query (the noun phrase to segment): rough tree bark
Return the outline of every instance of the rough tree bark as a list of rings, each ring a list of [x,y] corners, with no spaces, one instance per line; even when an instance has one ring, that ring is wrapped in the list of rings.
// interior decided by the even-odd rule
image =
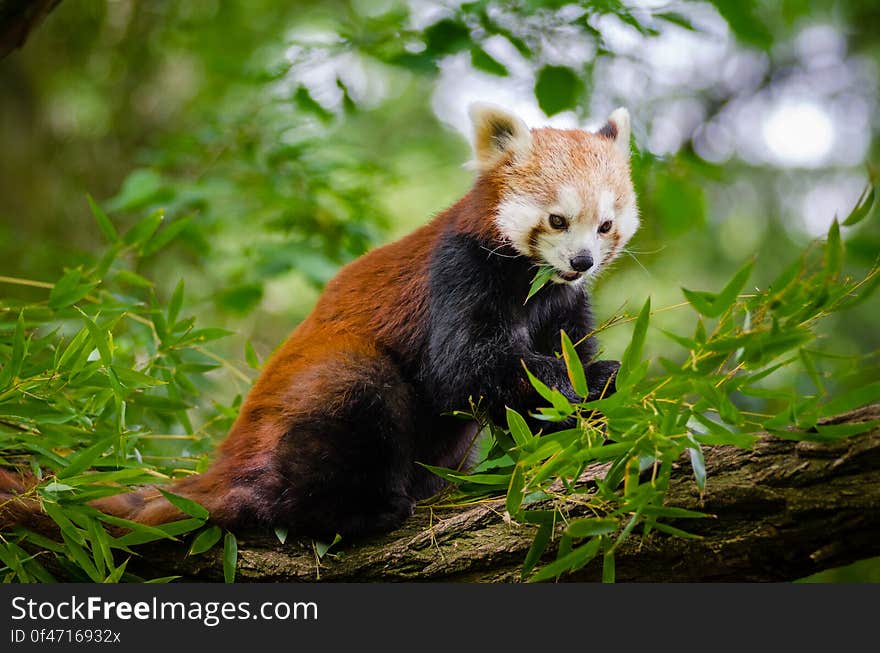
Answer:
[[[880,555],[880,427],[875,425],[869,432],[831,443],[793,442],[764,435],[752,451],[723,446],[706,449],[707,485],[701,497],[687,463],[674,470],[668,493],[667,504],[712,513],[713,518],[683,520],[679,525],[702,537],[693,541],[653,532],[648,538],[633,537],[616,552],[617,581],[788,581],[863,558]],[[383,536],[341,546],[318,561],[311,542],[299,540],[281,545],[273,536],[239,537],[238,581],[461,581],[506,582],[519,580],[521,566],[533,536],[533,527],[505,522],[503,502],[497,501],[470,508],[453,510],[421,509],[402,529]],[[131,560],[130,569],[148,568],[151,575],[167,572],[191,580],[223,580],[220,551],[187,558],[182,546],[161,544],[142,551],[141,563]],[[833,418],[826,423],[880,421],[880,403]],[[601,562],[596,561],[564,580],[596,581],[601,577]],[[601,465],[588,470],[580,480],[586,486],[605,469]],[[555,554],[552,543],[545,560],[552,560]]]

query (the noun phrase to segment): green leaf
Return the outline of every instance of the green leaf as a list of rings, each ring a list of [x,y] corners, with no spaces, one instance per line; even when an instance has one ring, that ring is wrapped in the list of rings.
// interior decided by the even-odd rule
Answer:
[[[64,509],[58,504],[47,501],[43,501],[43,508],[46,513],[59,527],[62,533],[66,538],[79,544],[83,544],[85,540],[82,533],[71,521],[64,513]]]
[[[300,85],[295,91],[292,99],[296,105],[302,112],[311,114],[315,116],[324,123],[329,123],[333,118],[334,114],[313,98],[308,89],[304,86]]]
[[[598,552],[601,540],[597,537],[575,548],[557,560],[541,569],[533,576],[529,580],[529,582],[538,582],[559,576],[564,573],[578,569],[586,565]]]
[[[874,206],[875,196],[875,188],[873,183],[869,183],[862,192],[850,214],[842,224],[845,226],[852,226],[857,224],[866,218],[871,212]]]
[[[727,22],[733,32],[739,40],[747,44],[755,46],[765,51],[769,50],[774,41],[773,34],[768,27],[768,22],[758,13],[756,0],[712,0],[712,3]]]
[[[314,541],[314,548],[319,560],[323,558],[332,547],[342,540],[341,535],[337,533],[332,541],[329,543],[317,541]]]
[[[618,391],[629,387],[634,384],[636,366],[640,364],[651,313],[651,297],[647,298],[636,320],[630,342],[622,358],[616,381]]]
[[[188,555],[198,555],[211,549],[220,539],[222,535],[222,531],[218,526],[212,525],[201,531],[194,539],[189,550]]]
[[[612,533],[616,531],[619,525],[617,520],[612,518],[583,518],[572,521],[568,526],[565,531],[569,536],[576,539]]]
[[[843,246],[840,235],[840,226],[836,217],[829,228],[825,249],[825,279],[834,279],[840,274],[843,256]]]
[[[276,536],[278,540],[281,544],[285,544],[288,534],[288,528],[276,527],[274,530]]]
[[[519,464],[514,467],[514,470],[511,476],[506,498],[506,509],[508,514],[512,517],[518,513],[523,500],[524,494],[523,492],[525,483],[524,476],[524,466]]]
[[[149,240],[160,226],[164,218],[164,209],[158,209],[148,215],[133,226],[126,234],[123,238],[123,242],[128,245],[133,245],[142,248]]]
[[[552,116],[563,111],[576,108],[583,99],[585,87],[579,76],[570,68],[562,66],[545,66],[538,73],[534,89],[535,95],[542,111],[548,116]]]
[[[178,575],[172,575],[168,576],[151,579],[144,581],[144,583],[149,584],[166,584],[178,579],[182,577]]]
[[[45,492],[56,493],[70,491],[75,489],[73,486],[53,481],[42,487],[42,490]]]
[[[500,488],[507,488],[510,481],[510,474],[467,474],[441,467],[433,466],[422,463],[417,463],[421,466],[444,479],[457,483],[473,483],[479,485],[487,485],[496,486]]]
[[[690,19],[680,13],[673,11],[663,12],[655,14],[655,18],[659,18],[683,28],[689,31],[697,31],[696,28]]]
[[[703,291],[693,291],[682,287],[681,289],[686,299],[693,307],[696,311],[703,315],[709,316],[714,313],[714,303],[716,299],[716,295]]]
[[[436,58],[463,49],[470,44],[470,31],[467,26],[458,21],[450,19],[443,19],[427,27],[424,31],[426,50]]]
[[[233,583],[235,578],[238,555],[238,547],[236,538],[231,532],[226,532],[224,539],[223,566],[224,576],[225,583]]]
[[[72,339],[59,358],[56,366],[56,370],[64,370],[73,357],[81,350],[89,335],[88,327],[84,326]],[[4,384],[0,382],[0,388]]]
[[[54,286],[50,293],[49,302],[49,307],[54,310],[66,307],[77,302],[87,295],[98,284],[89,282],[81,283],[82,275],[81,268],[76,268],[68,270]]]
[[[132,528],[132,532],[119,537],[114,540],[114,546],[124,547],[151,542],[160,539],[177,540],[176,536],[190,532],[202,527],[205,523],[203,519],[195,518],[190,518],[167,523],[156,527],[140,528]]]
[[[174,537],[161,528],[140,523],[106,514],[96,510],[92,509],[94,512],[93,516],[106,523],[129,530],[130,532],[122,536],[116,538],[111,542],[113,546],[119,547],[137,543],[142,543],[162,539],[174,539]],[[135,542],[135,536],[139,537]]]
[[[733,431],[703,415],[695,414],[687,421],[687,427],[693,434],[695,440],[701,444],[710,445],[732,445],[737,447],[751,449],[756,441],[756,436],[748,433],[741,433]]]
[[[25,332],[24,311],[20,311],[16,323],[16,325],[12,340],[12,349],[11,356],[7,364],[0,369],[0,389],[6,388],[18,377],[26,354],[26,343]]]
[[[122,577],[125,572],[128,560],[125,560],[121,565],[117,566],[115,570],[101,582],[108,584],[118,583]]]
[[[546,549],[550,541],[552,534],[552,519],[549,519],[540,525],[531,544],[526,556],[521,574],[521,579],[525,579],[532,570]]]
[[[189,409],[191,405],[183,401],[155,395],[139,393],[131,397],[131,402],[139,406],[150,408],[156,411],[170,413]]]
[[[191,215],[173,222],[164,228],[141,249],[144,256],[151,256],[162,249],[171,242],[187,228],[194,218]]]
[[[74,539],[69,537],[66,533],[62,531],[62,537],[65,543],[68,555],[89,577],[92,581],[100,583],[104,580],[104,574],[98,572],[91,558],[81,544]]]
[[[113,358],[108,338],[108,332],[97,325],[88,315],[78,308],[76,308],[85,322],[94,345],[98,350],[103,363],[108,368],[112,367]]]
[[[531,373],[526,366],[525,362],[521,362],[526,373],[527,377],[531,384],[539,394],[542,397],[549,402],[553,403],[554,396],[554,392],[545,384]]]
[[[224,338],[234,334],[234,332],[226,329],[215,327],[196,329],[192,331],[184,338],[179,342],[184,343],[194,342],[203,343]]]
[[[720,315],[735,303],[741,291],[751,275],[752,270],[754,266],[754,258],[742,266],[733,277],[718,294],[717,298],[714,304],[715,315],[711,317]]]
[[[707,513],[671,506],[653,506],[650,505],[642,507],[642,511],[646,516],[653,517],[663,517],[675,519],[692,518],[705,518],[709,516]]]
[[[705,460],[700,445],[693,440],[696,446],[687,448],[696,483],[701,493],[705,490],[706,478]]]
[[[112,572],[115,568],[112,555],[109,536],[97,520],[93,519],[89,519],[87,523],[87,530],[91,545],[92,553],[99,575],[103,578],[108,570]]]
[[[176,323],[183,302],[184,290],[184,280],[180,279],[177,284],[170,300],[167,313],[167,323],[172,329]]]
[[[875,381],[866,385],[859,386],[846,392],[837,394],[834,398],[821,407],[820,416],[825,417],[833,416],[857,408],[876,402],[880,396],[880,381]]]
[[[562,352],[570,381],[575,392],[582,397],[587,397],[589,393],[588,387],[582,363],[578,354],[574,346],[566,332],[562,329],[561,336]]]
[[[519,413],[508,407],[506,407],[508,429],[516,444],[519,448],[526,447],[532,441],[534,437],[529,428],[524,418]]]
[[[700,536],[669,525],[661,522],[655,522],[653,527],[662,532],[678,537],[686,539],[702,539],[702,537]]]
[[[155,284],[151,281],[143,276],[128,270],[123,270],[116,271],[116,279],[121,283],[140,288],[152,288]]]
[[[86,196],[92,213],[102,233],[109,242],[114,243],[120,239],[114,226],[106,214],[94,200],[91,195],[87,194]]]
[[[0,541],[0,560],[11,570],[17,575],[20,582],[29,582],[28,573],[24,570],[20,554],[11,547],[10,543]]]
[[[613,550],[607,550],[603,557],[602,583],[615,583],[615,559]]]
[[[154,170],[146,168],[133,170],[126,178],[119,193],[108,202],[109,208],[113,211],[135,211],[145,207],[152,203],[173,197],[173,191],[164,182],[160,174]]]
[[[251,342],[248,340],[245,344],[245,359],[249,366],[254,369],[260,369],[260,363],[257,355]]]
[[[530,289],[524,302],[524,304],[527,302],[550,281],[556,270],[552,266],[546,265],[541,265],[538,269],[531,283]]]
[[[873,420],[864,422],[824,425],[816,425],[814,428],[819,437],[815,439],[823,441],[832,441],[842,439],[870,431],[880,425],[880,420]]]
[[[474,68],[498,76],[508,76],[509,73],[506,67],[495,59],[479,46],[473,45],[470,50],[471,58],[471,62]]]
[[[209,511],[201,505],[194,501],[173,493],[168,492],[160,488],[158,488],[162,495],[174,506],[186,514],[197,519],[207,520],[209,517]]]
[[[96,443],[80,451],[68,459],[69,463],[66,467],[58,472],[58,478],[65,479],[79,474],[92,466],[94,462],[98,460],[105,451],[112,446],[118,439],[118,435],[114,434],[103,438]]]
[[[824,395],[826,391],[820,375],[808,350],[802,347],[799,351],[799,357],[805,370],[815,386],[820,395]]]
[[[683,293],[688,301],[699,313],[708,317],[718,317],[733,305],[750,275],[755,261],[751,260],[741,267],[734,276],[717,295],[703,291],[694,291],[682,288]]]

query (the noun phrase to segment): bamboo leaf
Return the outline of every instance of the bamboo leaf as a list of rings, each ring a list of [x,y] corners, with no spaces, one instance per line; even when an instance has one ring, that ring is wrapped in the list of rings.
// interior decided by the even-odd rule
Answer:
[[[110,243],[115,243],[120,239],[114,226],[103,210],[94,200],[91,195],[87,194],[87,199],[92,213],[102,233]]]
[[[524,467],[519,464],[514,467],[514,470],[510,478],[506,499],[506,509],[508,514],[512,517],[518,513],[523,500],[523,492],[525,484],[524,475]]]
[[[176,494],[158,488],[161,494],[174,506],[186,514],[197,519],[207,520],[209,517],[209,511],[197,502]]]
[[[613,550],[607,550],[603,557],[602,583],[615,583],[615,559]]]
[[[235,578],[238,555],[238,547],[236,538],[231,532],[226,532],[224,539],[223,565],[224,577],[225,583],[233,583]]]
[[[69,458],[69,463],[65,468],[58,472],[58,478],[65,479],[79,474],[92,466],[94,462],[98,460],[105,451],[112,446],[114,442],[118,440],[118,435],[114,434],[106,437]]]
[[[177,284],[169,302],[167,317],[167,322],[172,328],[176,324],[179,313],[182,306],[184,291],[184,280],[180,279]]]
[[[583,366],[575,348],[569,337],[564,330],[560,332],[563,356],[570,381],[575,392],[582,397],[588,397],[589,391]]]
[[[546,265],[541,265],[537,271],[531,283],[530,289],[524,302],[524,304],[527,302],[550,281],[556,270],[552,266]]]
[[[507,422],[509,431],[515,442],[518,447],[523,448],[529,445],[534,438],[524,418],[519,413],[508,407],[506,407]]]
[[[552,518],[540,524],[526,556],[521,574],[521,579],[525,580],[545,551],[550,541],[552,534]]]
[[[875,187],[873,183],[869,183],[862,192],[850,214],[842,224],[845,226],[854,226],[866,218],[871,212],[874,206],[875,196]]]
[[[645,302],[636,320],[630,342],[623,355],[617,377],[616,384],[619,390],[630,387],[635,377],[633,373],[637,366],[641,363],[641,359],[648,325],[650,320],[651,306],[650,296]]]
[[[159,227],[164,219],[164,209],[158,209],[142,219],[131,228],[123,238],[123,242],[128,245],[134,245],[143,248]]]
[[[600,545],[600,540],[597,536],[586,543],[575,548],[557,560],[541,569],[533,576],[529,580],[529,582],[538,582],[559,576],[564,573],[581,568],[587,564],[598,552]]]
[[[599,535],[603,535],[615,532],[619,525],[617,520],[612,518],[583,518],[572,521],[566,529],[566,534],[575,539]]]
[[[189,550],[188,555],[198,555],[211,549],[220,539],[223,534],[221,529],[218,526],[212,525],[200,532],[194,539]]]

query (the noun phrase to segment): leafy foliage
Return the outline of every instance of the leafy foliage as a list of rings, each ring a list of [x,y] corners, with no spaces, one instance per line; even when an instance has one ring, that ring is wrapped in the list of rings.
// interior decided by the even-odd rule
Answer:
[[[67,270],[55,284],[39,284],[46,296],[35,302],[0,301],[0,465],[28,467],[40,482],[29,494],[59,527],[64,546],[19,526],[0,540],[0,558],[18,581],[50,581],[56,577],[105,582],[137,579],[125,570],[132,546],[160,539],[174,539],[203,527],[209,514],[201,505],[163,490],[164,496],[190,518],[158,527],[145,526],[103,514],[87,505],[89,501],[127,490],[130,485],[165,482],[174,473],[187,473],[199,467],[210,442],[206,429],[227,429],[235,412],[234,407],[196,408],[206,384],[204,374],[228,363],[207,348],[229,332],[215,328],[196,328],[194,318],[180,315],[185,290],[181,280],[167,307],[157,301],[153,283],[131,269],[158,240],[169,240],[159,212],[150,213],[121,236],[100,207],[90,200],[97,224],[111,244],[99,260]],[[212,526],[198,535],[190,550],[193,555],[208,549],[219,537]],[[166,442],[188,442],[190,452],[167,455]],[[6,283],[35,285],[29,280],[4,278]],[[194,413],[204,422],[198,430],[192,426]]]
[[[701,447],[709,445],[753,446],[757,432],[769,432],[783,438],[829,441],[868,431],[876,425],[875,421],[840,426],[819,424],[819,419],[876,401],[880,387],[874,382],[828,397],[814,361],[831,353],[812,349],[817,321],[866,300],[879,284],[880,268],[876,266],[861,280],[842,276],[843,251],[838,224],[835,220],[824,243],[812,245],[766,288],[742,293],[756,261],[748,261],[718,293],[682,289],[695,324],[692,336],[664,333],[682,354],[659,357],[660,370],[651,375],[643,349],[652,314],[650,297],[636,316],[615,321],[633,323],[629,346],[623,355],[615,395],[577,405],[530,374],[531,383],[550,405],[539,408],[534,418],[566,427],[543,436],[531,432],[524,417],[508,408],[506,428],[486,423],[492,447],[474,474],[430,468],[459,487],[456,501],[474,500],[504,492],[509,519],[538,527],[521,573],[529,581],[549,580],[582,568],[601,553],[603,582],[614,582],[614,551],[633,533],[658,531],[675,537],[697,537],[678,526],[682,521],[706,516],[663,503],[673,465],[687,452],[697,487],[702,493],[708,482]],[[588,393],[583,367],[568,336],[561,332],[560,351],[574,389],[584,398]],[[768,377],[790,366],[803,366],[815,383],[815,392],[807,394],[791,386],[768,384]],[[593,489],[576,483],[588,466],[605,462]],[[574,498],[594,516],[573,518],[567,514],[565,498]],[[555,536],[559,538],[556,559],[542,567],[536,567]],[[877,362],[861,360],[860,367],[871,366],[876,379]]]

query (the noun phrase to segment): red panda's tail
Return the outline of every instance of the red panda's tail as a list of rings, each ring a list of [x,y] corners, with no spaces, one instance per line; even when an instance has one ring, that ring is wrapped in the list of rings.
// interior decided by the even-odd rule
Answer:
[[[22,471],[16,471],[0,468],[0,530],[6,530],[16,525],[20,525],[44,533],[51,530],[53,522],[43,511],[35,489],[39,481],[34,476]]]
[[[147,525],[158,525],[190,517],[170,503],[156,486],[145,486],[129,492],[118,494],[92,501],[90,505],[105,513]],[[207,509],[212,519],[223,522],[223,507],[224,493],[220,489],[214,474],[210,470],[206,473],[194,475],[181,479],[171,485],[161,488],[171,493],[177,494],[198,503]]]
[[[0,530],[6,530],[16,525],[21,525],[43,534],[57,534],[58,530],[53,520],[43,511],[41,502],[35,490],[39,480],[29,474],[0,468]],[[188,516],[170,503],[155,486],[144,486],[131,491],[94,500],[88,504],[107,514],[148,525],[156,525],[184,519]],[[168,491],[193,500],[207,508],[213,519],[223,515],[222,494],[213,475],[209,472],[184,478],[167,487]]]

